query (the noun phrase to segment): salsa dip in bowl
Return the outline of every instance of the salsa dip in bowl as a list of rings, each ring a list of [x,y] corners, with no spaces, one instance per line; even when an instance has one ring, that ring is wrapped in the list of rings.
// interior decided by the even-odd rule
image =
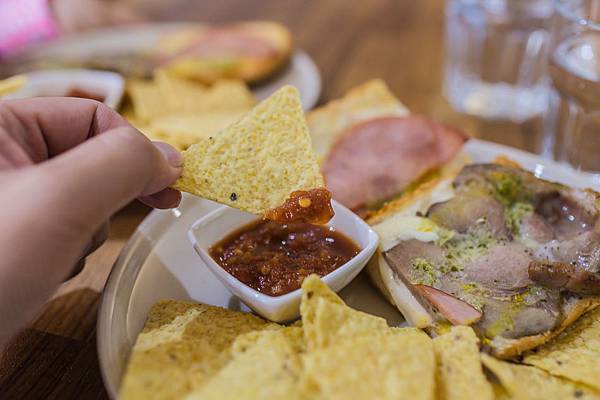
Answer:
[[[379,240],[376,234],[363,220],[339,203],[331,201],[336,215],[327,225],[292,224],[280,225],[267,221],[262,221],[255,215],[224,206],[208,214],[194,223],[188,233],[188,237],[197,253],[215,276],[234,294],[261,316],[276,322],[286,322],[297,318],[302,294],[300,287],[303,278],[316,272],[331,289],[338,291],[351,282],[367,263],[377,247]]]

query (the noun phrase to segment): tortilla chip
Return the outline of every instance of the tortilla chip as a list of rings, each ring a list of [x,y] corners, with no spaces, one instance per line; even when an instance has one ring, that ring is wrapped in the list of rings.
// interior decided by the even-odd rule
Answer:
[[[343,300],[324,283],[317,274],[312,274],[304,279],[301,287],[303,292],[300,306],[300,310],[302,325],[304,330],[307,343],[317,343],[316,335],[317,337],[315,320],[317,307],[320,299],[326,300],[332,303],[344,305]]]
[[[27,75],[16,75],[14,76],[0,80],[0,96],[4,96],[15,92],[21,89],[27,82]]]
[[[216,136],[201,140],[183,153],[184,163],[182,175],[174,184],[174,188],[184,191],[246,211],[257,214],[262,214],[283,204],[293,191],[320,188],[325,185],[313,152],[297,89],[287,85],[258,105],[238,121]]]
[[[146,123],[158,116],[168,112],[164,99],[162,96],[158,87],[154,82],[139,80],[129,80],[126,87],[133,106],[134,115],[136,120],[142,123]]]
[[[377,399],[381,400],[402,398],[409,399],[434,399],[434,378],[435,362],[432,341],[426,334],[419,334],[393,335],[380,336],[377,340],[367,336],[341,341],[330,346],[307,354],[304,358],[305,374],[305,386],[316,391],[319,397],[333,400],[338,399]]]
[[[178,113],[189,113],[193,114],[227,110],[248,110],[255,105],[256,101],[253,95],[243,81],[234,80],[220,80],[216,82],[211,86],[206,86],[190,80],[182,78],[164,70],[156,70],[154,74],[154,79],[156,84],[170,111]]]
[[[483,372],[479,352],[479,340],[471,327],[464,326],[454,326],[446,333],[433,339],[437,365],[436,372],[436,383],[437,399],[443,400],[482,399],[480,400],[494,399],[494,393]]]
[[[349,90],[342,98],[331,101],[325,105],[307,114],[307,119],[316,154],[321,158],[326,156],[330,148],[340,134],[347,128],[355,124],[375,117],[392,116],[404,116],[409,114],[408,110],[391,92],[384,81],[380,79],[373,79]]]
[[[230,79],[223,79],[217,81],[210,87],[205,107],[209,110],[224,110],[241,109],[248,110],[256,105],[256,99],[243,81]]]
[[[154,81],[166,103],[167,107],[174,112],[182,112],[186,103],[191,103],[195,99],[202,99],[207,94],[207,87],[201,84],[180,78],[162,69],[155,70],[153,75]]]
[[[585,314],[554,339],[533,351],[528,352],[524,357],[523,362],[545,370],[553,375],[569,378],[574,381],[584,383],[600,391],[600,307]]]
[[[151,310],[146,324],[131,352],[129,363],[120,390],[120,399],[153,399],[178,398],[199,387],[220,370],[230,359],[229,349],[236,338],[241,334],[262,329],[266,329],[272,325],[252,314],[233,311],[206,305],[173,301],[163,301],[156,304]]]
[[[238,338],[232,347],[232,360],[198,391],[187,397],[188,400],[197,399],[207,400],[212,399],[300,399],[299,380],[302,369],[300,354],[304,347],[301,328],[285,328],[277,330],[268,330],[248,333]]]
[[[308,349],[313,350],[319,348],[326,347],[340,340],[353,338],[368,335],[390,334],[391,331],[385,319],[353,309],[345,305],[333,303],[323,298],[319,298],[316,305],[314,321],[311,323],[305,322],[304,329]]]
[[[239,119],[245,112],[237,109],[231,111],[219,111],[203,114],[176,114],[161,116],[153,120],[150,124],[147,129],[149,136],[162,138],[170,143],[172,141],[177,143],[178,147],[185,149],[202,139],[207,139],[218,134],[223,130]]]
[[[482,359],[484,366],[493,373],[503,387],[507,394],[507,398],[513,399],[542,400],[585,399],[600,399],[600,394],[592,389],[580,384],[561,378],[555,377],[542,370],[535,367],[515,364],[499,360],[486,354],[481,354]]]

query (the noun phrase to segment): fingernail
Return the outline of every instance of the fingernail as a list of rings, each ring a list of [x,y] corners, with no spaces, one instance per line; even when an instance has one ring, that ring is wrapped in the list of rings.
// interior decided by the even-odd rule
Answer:
[[[181,153],[169,144],[161,142],[154,142],[154,145],[162,152],[164,156],[167,160],[170,165],[177,168],[182,167],[183,163],[183,157]]]

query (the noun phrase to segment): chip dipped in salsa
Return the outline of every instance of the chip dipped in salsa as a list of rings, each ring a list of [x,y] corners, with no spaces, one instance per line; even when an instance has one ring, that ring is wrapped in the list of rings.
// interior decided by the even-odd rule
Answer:
[[[209,250],[210,255],[222,268],[241,282],[258,291],[270,296],[280,296],[300,288],[304,278],[311,274],[324,276],[342,266],[361,251],[353,241],[331,227],[301,223],[279,224],[265,219],[245,226],[229,235],[214,245]]]

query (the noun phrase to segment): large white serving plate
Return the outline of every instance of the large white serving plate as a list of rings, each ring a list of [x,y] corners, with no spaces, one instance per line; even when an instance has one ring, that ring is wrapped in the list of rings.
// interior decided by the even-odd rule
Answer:
[[[97,332],[99,361],[105,385],[111,397],[115,398],[128,355],[137,335],[142,328],[149,308],[159,299],[191,300],[225,307],[236,310],[248,310],[236,297],[232,296],[203,263],[193,249],[186,236],[188,230],[196,220],[217,207],[216,203],[185,195],[181,207],[172,210],[151,212],[138,228],[116,261],[105,288],[99,313]],[[501,155],[509,157],[542,178],[557,181],[576,187],[600,187],[591,176],[578,173],[567,166],[555,163],[516,149],[488,142],[472,139],[465,146],[463,151],[470,155],[474,162],[488,162]],[[363,273],[339,293],[350,306],[387,318],[390,324],[399,324],[403,322],[401,315],[383,299],[370,284]]]
[[[14,57],[14,61],[3,68],[11,73],[22,72],[29,72],[30,66],[39,66],[50,69],[55,64],[62,68],[61,63],[70,63],[86,65],[86,61],[93,60],[109,60],[119,58],[131,58],[135,64],[136,55],[142,58],[154,49],[159,38],[167,33],[193,26],[199,25],[185,22],[174,22],[170,23],[153,23],[128,26],[105,28],[63,37],[28,50]],[[301,50],[296,50],[291,59],[289,65],[274,78],[252,88],[253,92],[260,100],[267,97],[281,86],[288,84],[298,88],[304,108],[308,110],[316,104],[319,98],[321,89],[321,78],[317,66],[309,55]],[[144,67],[138,68],[134,66],[131,70],[148,69]],[[21,71],[22,67],[28,71]]]

